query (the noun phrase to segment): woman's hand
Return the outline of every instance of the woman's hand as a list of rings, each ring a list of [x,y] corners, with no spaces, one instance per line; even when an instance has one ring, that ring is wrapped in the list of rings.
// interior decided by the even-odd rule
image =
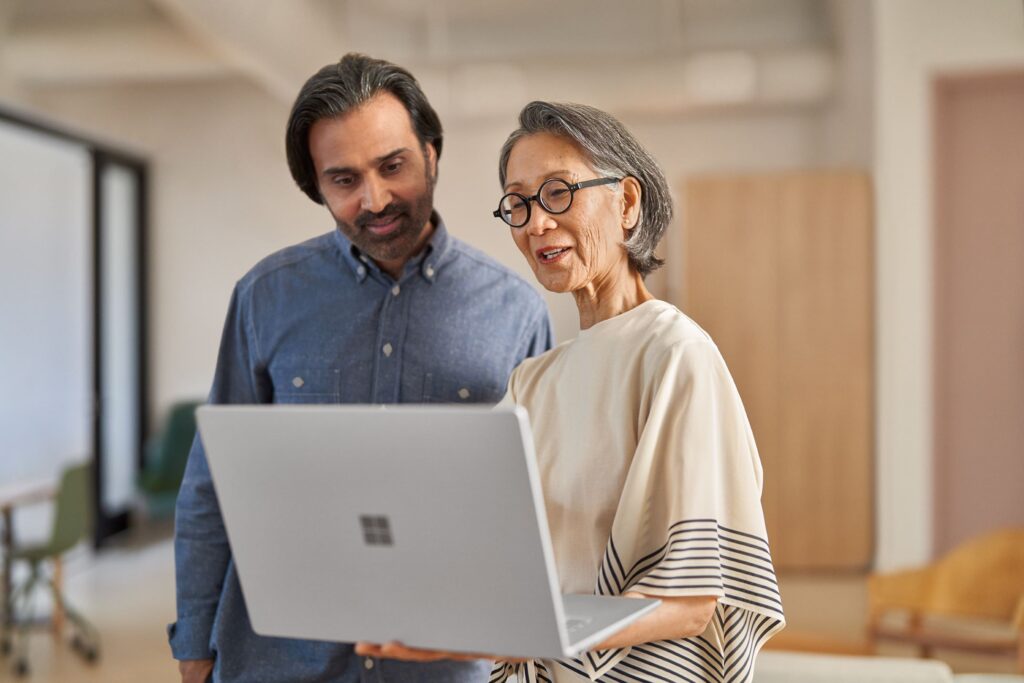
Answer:
[[[641,598],[658,598],[663,602],[654,610],[621,631],[617,632],[592,649],[597,650],[616,649],[654,641],[678,639],[701,635],[714,615],[717,598],[713,596],[677,597],[649,596],[636,592],[626,592],[622,597]],[[471,654],[413,648],[394,642],[379,644],[360,642],[355,645],[355,652],[361,656],[392,659],[415,662],[492,660],[516,663],[530,661],[522,658],[511,658],[488,654]]]
[[[699,635],[704,632],[712,617],[717,603],[717,598],[713,596],[671,597],[644,594],[629,591],[623,594],[623,597],[660,599],[662,604],[624,629],[610,636],[603,642],[591,649],[598,650],[617,649],[654,641],[682,639]]]
[[[360,642],[355,645],[355,653],[361,656],[392,659],[416,662],[434,662],[443,660],[460,661],[491,660],[499,660],[509,662],[524,662],[529,660],[503,657],[485,654],[471,654],[413,648],[394,642],[379,644]]]

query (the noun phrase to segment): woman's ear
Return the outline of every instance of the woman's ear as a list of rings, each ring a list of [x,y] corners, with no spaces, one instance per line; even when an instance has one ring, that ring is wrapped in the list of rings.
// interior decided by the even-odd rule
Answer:
[[[642,193],[642,189],[638,180],[632,176],[628,176],[622,180],[622,226],[624,231],[629,231],[636,227],[640,216]]]

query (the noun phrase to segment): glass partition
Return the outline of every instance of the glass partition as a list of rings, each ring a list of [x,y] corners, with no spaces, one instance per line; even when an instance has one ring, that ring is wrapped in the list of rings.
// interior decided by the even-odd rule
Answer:
[[[96,544],[128,525],[146,430],[146,345],[145,270],[146,165],[143,160],[0,108],[0,379],[0,432],[5,436],[0,458],[0,490],[57,480],[64,465],[92,458],[96,465]],[[39,538],[48,532],[48,515],[29,512],[17,518],[18,533]]]

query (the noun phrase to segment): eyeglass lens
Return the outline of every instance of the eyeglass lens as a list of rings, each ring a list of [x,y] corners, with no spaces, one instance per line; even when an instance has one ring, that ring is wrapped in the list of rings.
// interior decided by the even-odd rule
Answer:
[[[566,212],[572,203],[573,193],[568,183],[560,179],[553,178],[544,182],[540,187],[536,198],[544,209],[551,214],[558,214]],[[530,214],[529,199],[522,195],[515,193],[511,193],[504,196],[499,205],[500,217],[512,227],[521,227],[528,222]]]

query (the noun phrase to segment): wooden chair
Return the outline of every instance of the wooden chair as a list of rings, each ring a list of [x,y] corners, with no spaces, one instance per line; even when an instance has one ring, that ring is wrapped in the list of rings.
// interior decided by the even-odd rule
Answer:
[[[1013,528],[990,533],[964,543],[933,564],[919,569],[871,575],[868,580],[868,638],[872,648],[882,639],[916,645],[920,656],[929,657],[936,648],[948,648],[982,653],[1016,655],[1018,669],[1024,673],[1024,528]],[[955,633],[927,621],[931,616],[986,620],[1007,626],[1013,636],[968,635],[957,629]],[[908,616],[905,625],[900,627],[885,623],[886,614],[900,611]]]

